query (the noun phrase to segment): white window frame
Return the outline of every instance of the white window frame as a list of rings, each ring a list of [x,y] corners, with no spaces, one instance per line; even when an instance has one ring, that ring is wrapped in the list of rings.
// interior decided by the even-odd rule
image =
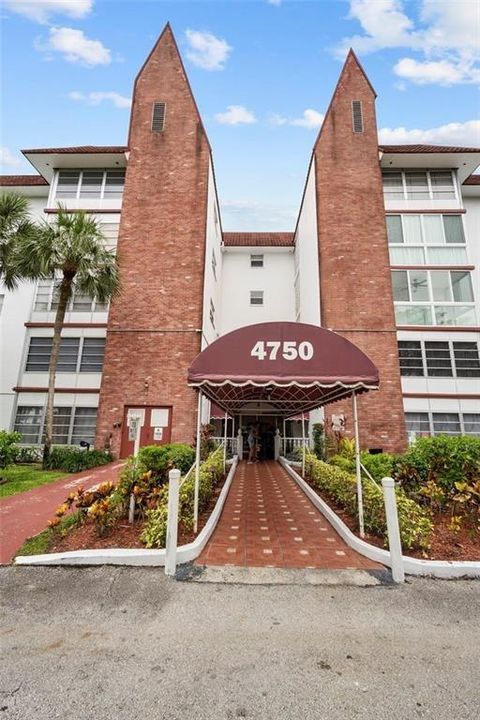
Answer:
[[[96,418],[93,441],[94,441],[97,427],[98,417],[98,407],[74,403],[70,405],[55,405],[53,409],[68,408],[70,412],[69,422],[67,432],[67,441],[66,445],[72,445],[72,439],[75,417],[77,409],[87,408],[96,411]],[[13,422],[13,427],[15,427],[19,408],[25,407],[28,408],[41,408],[40,422],[38,427],[37,438],[36,442],[26,441],[28,442],[20,442],[21,445],[41,445],[45,426],[45,420],[46,404],[40,405],[23,405],[19,403],[16,407]],[[53,443],[57,445],[59,443]]]
[[[402,248],[422,250],[423,260],[421,263],[412,263],[412,265],[423,264],[430,265],[439,263],[437,262],[430,262],[429,253],[429,249],[464,249],[466,254],[465,264],[468,264],[468,248],[466,234],[466,229],[463,214],[458,212],[448,213],[413,213],[387,212],[385,217],[400,217],[403,243],[388,243],[389,250]],[[460,218],[464,243],[447,243],[443,217],[456,216]],[[427,243],[424,222],[425,217],[430,217],[436,215],[441,218],[441,232],[443,242],[433,243]],[[418,216],[420,219],[421,243],[406,242],[405,217]],[[439,268],[453,264],[453,262],[449,262],[439,265]],[[398,264],[392,261],[391,264]],[[403,262],[400,264],[408,264]]]
[[[90,310],[78,310],[74,308],[75,298],[75,287],[72,292],[72,296],[67,306],[66,313],[90,313],[103,312],[108,313],[109,307],[109,303],[106,304],[106,308],[103,307],[104,303],[98,302],[101,307],[97,310],[97,300],[91,297]],[[48,306],[46,310],[38,310],[36,309],[39,285],[40,281],[37,282],[35,292],[33,303],[33,313],[48,313],[56,311],[52,307],[55,285],[55,284],[60,282],[60,278],[53,278],[50,282],[50,287],[48,293],[48,300],[47,302]]]
[[[83,175],[84,171],[91,171],[102,172],[103,174],[100,192],[98,196],[93,195],[89,196],[92,199],[99,200],[109,199],[110,195],[107,194],[107,198],[105,198],[105,192],[107,173],[114,171],[124,171],[124,176],[126,173],[126,169],[119,167],[111,167],[107,168],[59,168],[55,170],[54,191],[52,199],[53,201],[57,200],[85,200],[90,198],[81,198],[80,194],[83,182]],[[75,196],[66,198],[58,197],[58,183],[61,172],[78,172],[79,174]],[[121,198],[112,198],[116,200]]]
[[[259,269],[264,268],[264,255],[263,253],[261,254],[250,254],[250,267],[252,268]],[[258,263],[259,264],[254,264],[254,263]]]
[[[430,169],[420,168],[410,168],[406,169],[400,168],[384,168],[387,175],[388,171],[401,173],[402,180],[403,198],[392,198],[392,202],[396,199],[401,200],[419,200],[414,198],[409,198],[406,181],[406,173],[421,172],[426,173],[428,192],[427,200],[440,200],[444,197],[434,197],[431,181],[431,172],[450,172],[452,179],[454,198],[447,198],[447,200],[452,200],[454,199],[458,201],[459,197],[458,186],[456,180],[456,171],[451,168],[435,168]],[[385,198],[389,198],[389,193],[384,192]]]
[[[409,378],[414,377],[420,377],[440,379],[452,379],[450,378],[465,380],[473,379],[479,377],[480,375],[459,375],[457,369],[455,353],[455,345],[464,342],[472,342],[476,344],[477,354],[480,354],[480,350],[478,342],[474,341],[457,340],[453,339],[443,340],[417,340],[413,338],[407,339],[402,338],[396,342],[418,342],[420,345],[423,375],[406,375],[401,373],[401,377]],[[433,375],[428,372],[428,368],[425,342],[437,342],[448,343],[448,347],[452,371],[451,375],[445,376]]]
[[[448,268],[440,268],[437,270],[431,270],[419,268],[406,269],[392,269],[391,273],[407,273],[409,300],[394,300],[394,307],[406,306],[413,307],[429,307],[433,322],[429,326],[435,326],[442,327],[445,326],[436,322],[435,308],[442,307],[450,307],[454,308],[465,307],[472,308],[475,314],[474,323],[477,321],[474,288],[471,271],[464,271],[469,274],[472,291],[472,301],[461,302],[453,300],[453,285],[451,275],[452,272],[464,272],[460,270],[452,270]],[[437,272],[448,273],[449,287],[452,300],[448,301],[439,301],[433,299],[432,281],[431,280],[432,274]],[[410,273],[415,273],[422,272],[427,275],[428,300],[416,301],[412,300]],[[453,325],[456,327],[462,327],[462,325]],[[453,326],[449,324],[444,327]],[[397,325],[401,324],[397,320]]]
[[[77,374],[102,374],[104,361],[106,342],[106,338],[104,337],[67,336],[66,339],[78,340],[79,341],[76,361],[74,370],[57,370],[56,373]],[[102,368],[99,370],[82,370],[81,368],[85,344],[90,340],[104,340],[104,350],[102,364]],[[45,336],[31,335],[28,339],[25,360],[23,364],[23,373],[41,373],[48,372],[48,370],[27,370],[27,367],[31,344],[32,339],[45,338],[53,341],[53,336]]]
[[[264,291],[262,290],[250,290],[250,306],[253,307],[263,307],[264,305]],[[254,300],[260,300],[260,302],[254,302]]]
[[[465,433],[465,424],[464,415],[478,415],[480,419],[480,413],[461,411],[463,410],[441,412],[437,410],[423,410],[409,410],[405,412],[405,415],[410,414],[420,414],[428,416],[429,428],[429,436],[437,436],[445,433],[435,433],[433,419],[433,415],[444,414],[448,414],[457,415],[459,419],[460,433],[450,434],[455,436],[464,435],[471,437],[478,437],[478,435],[471,433]],[[406,431],[409,432],[414,432],[417,437],[425,436],[420,433],[415,433],[415,431]]]

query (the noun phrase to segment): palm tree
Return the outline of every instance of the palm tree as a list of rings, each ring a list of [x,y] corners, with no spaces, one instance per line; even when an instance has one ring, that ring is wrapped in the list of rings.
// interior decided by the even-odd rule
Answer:
[[[29,218],[29,203],[26,197],[10,192],[0,194],[0,278],[9,290],[15,289],[20,278],[16,275],[11,262],[12,253],[17,241],[28,236],[35,237],[38,227]]]
[[[119,290],[119,273],[117,260],[114,253],[104,247],[104,238],[97,220],[83,211],[68,213],[64,206],[60,206],[54,223],[44,223],[39,233],[35,237],[29,234],[21,235],[16,241],[11,263],[15,277],[34,280],[51,277],[60,279],[56,289],[58,298],[49,368],[48,396],[45,417],[43,464],[47,464],[52,444],[54,399],[56,370],[60,346],[61,336],[66,311],[74,290],[97,300],[101,303],[107,303]]]

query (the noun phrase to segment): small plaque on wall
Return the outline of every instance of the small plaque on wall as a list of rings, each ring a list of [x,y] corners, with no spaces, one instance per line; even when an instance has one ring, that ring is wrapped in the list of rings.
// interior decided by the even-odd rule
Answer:
[[[156,441],[162,440],[163,438],[163,427],[154,427],[153,439]]]

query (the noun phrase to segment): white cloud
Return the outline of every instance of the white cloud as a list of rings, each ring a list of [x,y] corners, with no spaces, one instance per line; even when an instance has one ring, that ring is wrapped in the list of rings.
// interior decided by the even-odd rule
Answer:
[[[379,142],[382,144],[428,144],[451,145],[480,147],[480,120],[472,120],[462,123],[451,123],[434,128],[422,130],[420,129],[413,129],[409,130],[403,127],[391,128],[384,128],[379,131]]]
[[[8,9],[40,23],[48,23],[51,15],[58,14],[64,14],[76,19],[82,18],[90,12],[93,6],[93,0],[4,0],[5,6]]]
[[[244,124],[252,124],[256,122],[256,119],[255,115],[244,107],[239,105],[229,105],[226,112],[222,113],[217,113],[215,116],[216,121],[221,124],[233,125]]]
[[[131,107],[131,99],[113,91],[103,92],[94,92],[84,93],[76,91],[69,92],[69,98],[75,101],[83,102],[89,105],[98,105],[105,100],[111,101],[116,108],[122,109]]]
[[[297,126],[303,127],[309,129],[313,129],[318,128],[323,124],[324,115],[313,109],[306,109],[303,113],[302,117],[291,120],[290,124]]]
[[[8,148],[4,146],[0,146],[0,165],[5,166],[9,168],[18,168],[22,163],[21,159],[17,156]]]
[[[428,84],[451,85],[461,83],[476,83],[480,82],[480,68],[475,68],[474,64],[463,62],[453,62],[446,60],[420,62],[412,58],[403,58],[397,62],[394,67],[394,71],[397,76],[410,81],[416,84],[423,85]]]
[[[271,125],[278,126],[290,125],[302,127],[309,129],[315,129],[321,127],[324,118],[323,114],[311,108],[304,110],[302,117],[296,118],[287,118],[278,114],[271,114],[269,118],[269,122]]]
[[[401,77],[420,84],[439,84],[446,85],[478,82],[480,78],[480,13],[478,9],[478,0],[456,0],[452,2],[444,0],[421,0],[419,20],[415,23],[406,13],[407,4],[400,0],[350,0],[350,18],[359,21],[364,34],[344,38],[336,49],[338,55],[343,56],[350,45],[359,53],[368,53],[387,48],[406,48],[421,54],[418,59],[406,57],[399,61],[395,67],[395,73]]]
[[[206,70],[222,70],[232,50],[226,41],[217,37],[211,33],[191,30],[187,28],[186,33],[187,40],[189,47],[186,54],[188,59],[194,64]]]
[[[111,63],[111,52],[98,40],[94,40],[87,38],[81,30],[64,27],[52,27],[49,32],[49,36],[47,42],[37,41],[35,45],[37,49],[48,54],[57,52],[62,54],[67,61],[73,63],[78,63],[92,67],[96,65],[105,65]]]

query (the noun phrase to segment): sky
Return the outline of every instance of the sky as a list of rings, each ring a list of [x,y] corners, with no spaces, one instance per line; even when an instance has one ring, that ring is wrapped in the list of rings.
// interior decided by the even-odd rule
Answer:
[[[78,145],[125,145],[133,80],[167,21],[172,25],[213,150],[224,230],[294,230],[311,150],[349,47],[353,47],[377,92],[377,118],[382,143],[423,143],[480,146],[480,3],[476,0],[223,0],[202,1],[124,0],[0,0],[2,101],[0,118],[1,174],[18,174],[35,172],[19,151],[23,148]]]

